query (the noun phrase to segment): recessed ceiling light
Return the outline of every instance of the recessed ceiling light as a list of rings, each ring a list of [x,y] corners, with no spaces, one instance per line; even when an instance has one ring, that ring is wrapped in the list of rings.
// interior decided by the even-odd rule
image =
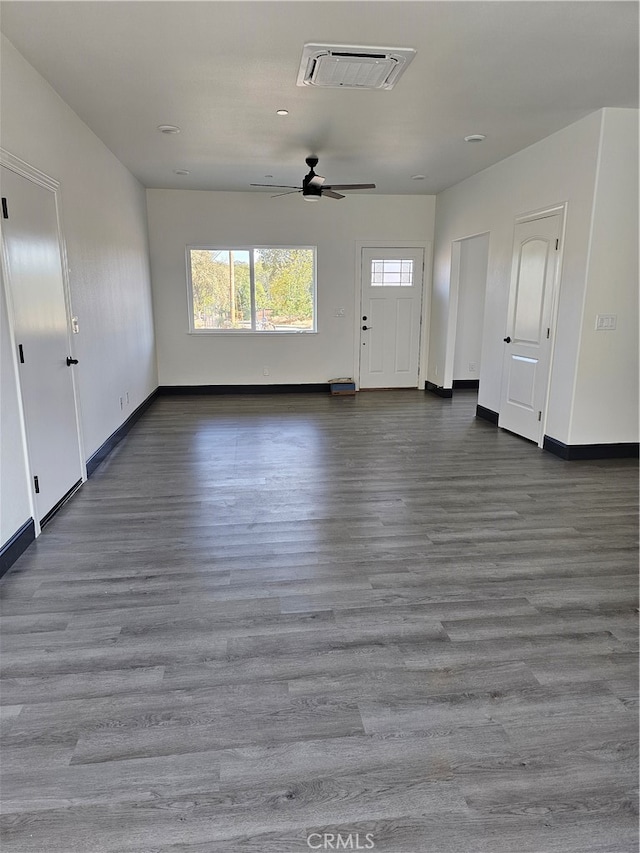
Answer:
[[[412,180],[416,180],[417,181],[426,179],[426,176],[422,174],[412,175],[411,178]]]
[[[277,115],[282,116],[287,116],[289,113],[289,111],[285,109],[278,109],[276,112]]]
[[[157,128],[158,131],[165,134],[176,134],[180,133],[180,129],[178,126],[168,125],[159,125]]]
[[[174,170],[175,175],[185,176],[190,174],[190,171],[185,169],[178,169]]]
[[[482,134],[470,134],[472,135],[465,136],[464,139],[465,142],[481,142],[486,139],[486,136]]]

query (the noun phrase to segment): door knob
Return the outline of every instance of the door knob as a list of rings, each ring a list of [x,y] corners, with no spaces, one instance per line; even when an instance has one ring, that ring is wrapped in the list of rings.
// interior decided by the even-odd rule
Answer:
[[[373,327],[368,327],[365,325],[363,325],[362,328],[362,330],[368,330],[372,328]]]
[[[78,364],[78,359],[70,358],[72,357],[68,357],[67,356],[66,361],[67,366]]]
[[[508,336],[503,339],[505,343],[511,343],[511,338],[512,337]]]

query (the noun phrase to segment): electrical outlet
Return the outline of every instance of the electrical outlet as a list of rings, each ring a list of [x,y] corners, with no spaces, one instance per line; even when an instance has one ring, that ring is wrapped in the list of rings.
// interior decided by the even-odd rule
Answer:
[[[345,309],[344,307],[340,307],[336,309],[335,316],[338,317],[344,317],[345,315]]]
[[[269,368],[268,366],[264,366],[263,369],[263,376],[268,376],[269,374]]]
[[[469,362],[468,364],[468,368],[469,372],[476,372],[477,370],[477,362]]]
[[[126,392],[126,403],[128,406],[130,402],[129,397],[129,392]]]
[[[617,324],[617,315],[609,315],[604,314],[596,316],[596,321],[595,330],[616,330]]]
[[[123,408],[123,396],[119,397],[120,409],[122,410]]]

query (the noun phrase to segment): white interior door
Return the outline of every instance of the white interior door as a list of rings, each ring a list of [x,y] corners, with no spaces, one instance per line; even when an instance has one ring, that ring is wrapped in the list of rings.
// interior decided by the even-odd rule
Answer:
[[[33,479],[35,509],[39,523],[84,476],[72,373],[75,367],[66,363],[71,355],[69,330],[54,193],[3,166],[1,171],[3,204],[2,239],[9,280],[9,292],[12,309],[14,334],[18,353],[20,387],[24,411],[29,461]]]
[[[538,443],[542,440],[543,414],[549,378],[551,345],[551,322],[554,288],[557,272],[561,218],[559,212],[517,223],[515,229],[507,333],[503,366],[502,395],[498,426]]]
[[[423,287],[423,248],[362,248],[360,338],[360,362],[359,385],[361,389],[384,388],[416,388],[418,383],[420,334]]]

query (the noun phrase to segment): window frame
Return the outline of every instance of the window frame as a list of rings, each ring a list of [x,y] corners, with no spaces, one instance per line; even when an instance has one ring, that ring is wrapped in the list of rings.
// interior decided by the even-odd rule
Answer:
[[[227,245],[205,244],[188,244],[185,249],[185,257],[187,292],[188,335],[217,335],[230,336],[248,335],[273,336],[280,335],[317,334],[318,328],[317,245],[265,244],[243,244]],[[313,315],[313,327],[309,329],[289,329],[269,330],[255,328],[257,317],[255,290],[254,259],[254,251],[263,249],[308,250],[313,251],[313,288],[312,293]],[[219,329],[207,328],[203,329],[195,328],[194,317],[193,287],[191,269],[191,258],[190,254],[192,250],[199,251],[214,251],[249,252],[251,314],[252,329]]]

